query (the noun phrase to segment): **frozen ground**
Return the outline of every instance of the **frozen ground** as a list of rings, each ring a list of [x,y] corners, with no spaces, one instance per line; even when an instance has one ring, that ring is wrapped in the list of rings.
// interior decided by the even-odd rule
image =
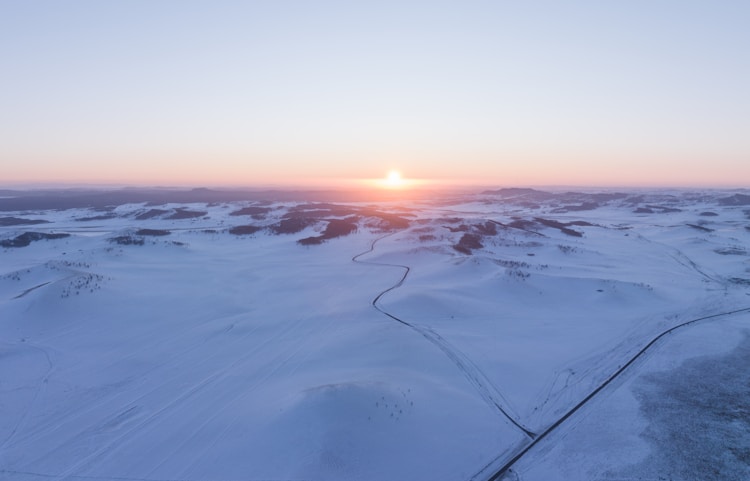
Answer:
[[[64,198],[64,210],[53,210],[41,200],[3,191],[0,219],[0,479],[193,480],[571,479],[748,479],[750,475],[750,409],[747,372],[750,326],[750,197],[741,191],[590,193],[551,193],[522,189],[507,189],[403,203],[313,203],[268,195],[266,201],[201,192],[201,201],[173,193],[155,202],[123,196]],[[668,329],[706,317],[677,329],[646,346]]]
[[[553,479],[568,480],[588,479],[607,480],[750,480],[750,374],[747,368],[750,363],[750,320],[746,314],[692,327],[670,336],[610,390],[591,402],[580,414],[572,416],[567,426],[539,443],[535,452],[516,464],[504,479],[545,480]]]

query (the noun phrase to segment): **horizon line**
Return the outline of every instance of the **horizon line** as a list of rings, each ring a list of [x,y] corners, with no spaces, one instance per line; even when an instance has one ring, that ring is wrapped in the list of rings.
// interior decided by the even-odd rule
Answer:
[[[147,189],[170,190],[216,190],[220,191],[239,190],[270,191],[308,191],[312,192],[335,191],[341,192],[363,190],[399,192],[420,191],[490,189],[523,188],[559,190],[563,189],[636,190],[687,190],[691,189],[714,190],[749,190],[750,184],[670,184],[666,183],[640,184],[624,184],[570,183],[550,184],[485,182],[429,180],[421,179],[408,179],[409,185],[392,188],[379,185],[380,179],[349,179],[349,180],[327,183],[268,182],[248,183],[172,183],[160,182],[156,183],[134,182],[68,182],[45,181],[39,182],[15,181],[0,181],[0,190],[66,190],[89,189],[98,190]]]

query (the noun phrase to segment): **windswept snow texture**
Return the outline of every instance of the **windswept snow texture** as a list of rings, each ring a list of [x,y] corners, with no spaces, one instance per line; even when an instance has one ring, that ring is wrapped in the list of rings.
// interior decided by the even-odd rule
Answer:
[[[750,397],[747,368],[750,309],[750,217],[744,191],[543,192],[531,189],[501,189],[424,201],[379,204],[299,201],[281,197],[242,201],[231,198],[178,203],[163,195],[93,208],[41,209],[34,196],[19,196],[3,213],[5,219],[34,219],[0,224],[0,480],[303,480],[666,479],[748,479],[750,475]],[[661,333],[703,316],[709,318],[678,328],[638,353]],[[522,451],[523,455],[503,472],[498,471]]]

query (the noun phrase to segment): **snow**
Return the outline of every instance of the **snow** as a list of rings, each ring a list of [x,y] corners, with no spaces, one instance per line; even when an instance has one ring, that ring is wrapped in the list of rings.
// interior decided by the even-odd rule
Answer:
[[[49,220],[48,224],[0,227],[0,242],[26,232],[67,233],[71,236],[0,249],[0,479],[252,480],[257,479],[485,479],[532,440],[521,428],[538,435],[581,401],[658,334],[692,319],[750,307],[747,280],[750,276],[750,222],[741,206],[723,206],[719,201],[733,192],[702,192],[636,193],[642,200],[614,199],[587,211],[560,211],[565,197],[515,198],[486,194],[377,206],[377,210],[409,219],[409,228],[391,230],[363,203],[339,204],[360,213],[323,212],[299,233],[275,235],[265,228],[251,235],[232,235],[228,229],[240,225],[270,226],[305,204],[270,201],[268,213],[255,217],[229,215],[253,203],[123,204],[105,213],[79,208],[58,211],[8,212],[8,216]],[[633,473],[681,476],[675,465],[653,461],[664,448],[652,409],[644,411],[647,376],[670,369],[677,370],[693,356],[727,356],[747,331],[746,313],[688,325],[665,338],[559,427],[530,449],[508,475],[529,479],[622,479]],[[355,233],[308,247],[296,241],[322,233],[328,220],[354,216],[359,228]],[[136,217],[152,208],[206,212],[205,216],[171,220],[169,212],[139,221]],[[483,247],[464,254],[453,248],[467,232],[477,236]],[[637,205],[668,206],[676,211],[636,214]],[[137,235],[139,229],[169,230],[168,236]],[[548,221],[562,222],[581,236],[571,235]],[[727,472],[742,473],[743,465],[727,464]]]
[[[747,361],[750,316],[744,314],[678,331],[659,344],[634,370],[569,421],[568,426],[541,442],[535,455],[517,464],[508,479],[515,477],[529,481],[554,479],[565,480],[592,479],[612,480],[633,479],[692,479],[745,480],[750,476],[750,465],[744,454],[750,442],[750,419],[747,415],[748,386]]]

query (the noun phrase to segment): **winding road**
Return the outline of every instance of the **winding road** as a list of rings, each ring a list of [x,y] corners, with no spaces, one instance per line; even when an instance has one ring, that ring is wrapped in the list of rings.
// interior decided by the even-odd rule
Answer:
[[[471,477],[470,481],[484,480],[491,481],[500,481],[508,474],[512,472],[512,467],[541,441],[558,428],[628,369],[658,342],[670,334],[682,328],[704,321],[712,320],[736,314],[750,312],[750,307],[742,308],[692,319],[672,327],[658,334],[642,347],[613,373],[575,405],[541,432],[535,433],[521,423],[516,417],[509,414],[506,402],[501,394],[478,367],[463,353],[430,328],[409,322],[380,307],[379,302],[384,295],[402,286],[410,273],[410,266],[359,260],[361,257],[374,252],[376,244],[380,241],[395,234],[391,232],[372,241],[369,249],[352,257],[353,262],[370,265],[399,268],[403,270],[403,275],[395,284],[377,294],[372,301],[372,306],[384,315],[395,321],[408,327],[418,333],[441,350],[456,366],[477,391],[487,404],[500,413],[530,439],[527,444],[508,460],[503,462],[500,458],[493,459]],[[672,256],[682,264],[692,268],[711,281],[718,281],[713,277],[700,270],[692,261],[686,263],[682,262],[686,256]],[[504,463],[499,468],[495,467],[500,463]]]
[[[738,309],[693,319],[674,326],[664,331],[652,339],[638,351],[624,364],[562,416],[554,422],[509,460],[487,477],[482,476],[488,467],[494,465],[494,460],[469,479],[471,480],[484,479],[490,481],[501,481],[506,474],[512,472],[511,468],[535,446],[572,416],[630,367],[661,339],[679,329],[704,321],[711,320],[736,314],[750,312],[750,307]]]
[[[402,286],[410,271],[410,267],[404,265],[363,261],[358,258],[373,252],[377,243],[382,240],[395,234],[394,232],[376,238],[372,242],[369,249],[351,258],[353,262],[369,265],[400,268],[405,272],[397,283],[379,293],[371,302],[372,306],[386,316],[395,321],[408,327],[418,333],[442,351],[456,366],[488,405],[494,410],[502,415],[516,427],[523,432],[525,436],[533,441],[538,435],[525,426],[514,416],[509,413],[509,405],[507,401],[487,377],[466,355],[433,330],[428,327],[412,323],[398,317],[382,308],[379,304],[380,299],[386,294]]]

